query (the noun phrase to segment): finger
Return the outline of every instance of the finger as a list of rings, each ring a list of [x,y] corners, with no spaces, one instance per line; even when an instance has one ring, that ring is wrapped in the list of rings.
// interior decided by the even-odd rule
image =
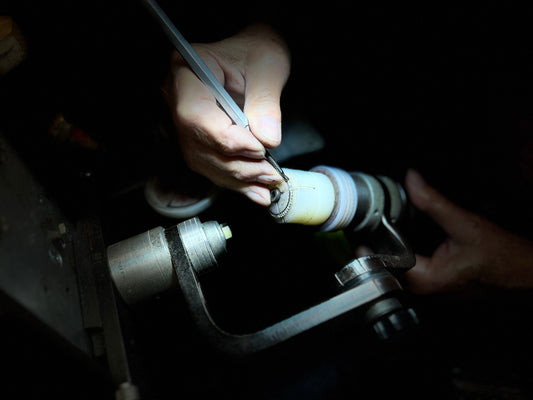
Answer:
[[[217,185],[240,193],[244,195],[252,201],[262,206],[269,206],[271,202],[270,197],[270,191],[269,187],[276,186],[279,182],[279,174],[264,160],[265,165],[261,165],[259,169],[253,168],[256,164],[252,162],[237,161],[221,163],[210,161],[197,164],[198,168],[191,168],[195,171],[205,176]],[[228,170],[228,167],[238,172],[237,176],[232,175],[233,172]]]
[[[467,211],[453,203],[432,187],[428,185],[422,177],[417,171],[410,169],[407,173],[405,181],[406,187],[410,200],[416,207],[430,216],[451,238],[463,241],[468,241],[474,239],[479,232],[480,217]]]
[[[244,111],[249,120],[251,130],[257,139],[267,148],[277,147],[281,141],[281,120],[280,99],[283,88],[289,76],[290,65],[288,54],[284,47],[268,42],[250,50],[247,57],[245,102]]]
[[[235,191],[241,193],[254,202],[263,206],[269,206],[271,202],[270,191],[269,187],[274,186],[273,182],[277,181],[277,176],[261,176],[256,180],[248,182],[232,178],[228,175],[217,170],[212,169],[205,172],[205,175],[218,185]]]
[[[435,273],[430,271],[430,266],[431,258],[416,254],[416,265],[405,273],[405,277],[410,290],[415,293],[421,294],[434,292],[438,290],[440,286],[438,282],[435,279]]]
[[[244,183],[257,183],[269,186],[274,186],[280,183],[281,178],[274,168],[264,159],[257,160],[239,157],[227,157],[216,152],[197,143],[189,143],[181,146],[184,150],[183,154],[186,162],[193,170],[207,177],[215,183],[220,186],[232,189],[237,189]]]
[[[270,191],[267,187],[255,184],[250,184],[248,185],[244,185],[240,188],[236,190],[245,195],[249,199],[254,202],[262,206],[268,207],[271,203]]]
[[[242,156],[254,158],[264,158],[264,147],[248,130],[234,125],[229,117],[220,109],[211,93],[192,71],[185,67],[181,67],[175,73],[177,106],[174,111],[174,117],[181,134],[185,132],[195,135],[196,140],[227,156]]]

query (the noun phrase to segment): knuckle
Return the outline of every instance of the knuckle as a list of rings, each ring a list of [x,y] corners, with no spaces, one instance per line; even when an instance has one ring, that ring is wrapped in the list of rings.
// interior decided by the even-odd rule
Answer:
[[[234,164],[235,165],[229,165],[228,168],[227,173],[234,179],[238,181],[245,182],[250,182],[254,178],[248,174],[245,169],[242,168],[238,165]]]
[[[178,123],[186,126],[191,127],[198,125],[199,120],[201,114],[194,103],[190,102],[180,102],[178,101],[174,108],[174,112],[175,118]]]
[[[265,105],[269,106],[274,109],[280,109],[276,101],[275,102],[276,97],[276,93],[271,87],[265,87],[253,94],[253,96],[249,98],[249,102],[253,105]]]
[[[240,145],[235,139],[228,135],[223,133],[219,133],[219,134],[213,137],[220,153],[227,156],[233,156],[238,154],[241,149]]]

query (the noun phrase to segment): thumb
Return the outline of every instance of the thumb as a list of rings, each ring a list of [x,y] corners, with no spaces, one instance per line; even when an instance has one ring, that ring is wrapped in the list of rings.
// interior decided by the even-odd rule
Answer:
[[[405,181],[406,188],[410,199],[415,207],[429,215],[450,237],[461,240],[465,240],[470,238],[476,226],[476,216],[453,203],[432,187],[427,184],[421,175],[417,171],[410,169],[407,173]]]
[[[280,101],[281,93],[289,75],[289,58],[282,48],[254,49],[249,56],[246,74],[246,86],[244,111],[250,122],[250,129],[256,138],[267,148],[277,147],[281,141],[281,116]]]

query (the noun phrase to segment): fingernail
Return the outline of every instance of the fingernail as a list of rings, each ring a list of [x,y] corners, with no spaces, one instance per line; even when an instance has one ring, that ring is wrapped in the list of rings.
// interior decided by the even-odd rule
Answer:
[[[423,178],[421,174],[417,171],[413,169],[409,169],[407,173],[407,178],[409,181],[412,188],[416,190],[419,190],[423,188],[428,185],[427,184],[426,182]]]
[[[280,141],[281,135],[281,127],[279,123],[273,118],[268,116],[263,116],[258,118],[258,125],[259,133],[266,138],[276,143]]]
[[[262,175],[257,178],[257,182],[267,185],[275,185],[281,182],[281,177],[278,175]]]
[[[270,196],[267,198],[265,198],[260,194],[254,191],[249,190],[244,194],[252,201],[261,205],[265,205],[265,206],[270,204]]]
[[[249,158],[256,159],[260,159],[264,158],[265,155],[264,151],[254,151],[246,150],[242,152],[242,156]]]

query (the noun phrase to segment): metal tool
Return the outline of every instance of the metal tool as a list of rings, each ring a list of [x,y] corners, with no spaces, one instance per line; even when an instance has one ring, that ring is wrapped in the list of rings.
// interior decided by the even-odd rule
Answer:
[[[235,124],[246,129],[250,130],[248,119],[229,94],[220,83],[208,67],[203,61],[161,8],[155,0],[143,0],[151,13],[159,23],[167,36],[192,70],[205,85],[216,99],[220,106]],[[265,152],[265,160],[269,162],[285,181],[289,180],[279,165],[266,149]]]

